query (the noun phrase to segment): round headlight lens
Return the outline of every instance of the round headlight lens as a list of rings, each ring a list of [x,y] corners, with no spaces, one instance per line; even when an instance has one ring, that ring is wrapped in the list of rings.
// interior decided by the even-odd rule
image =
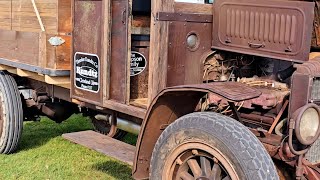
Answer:
[[[300,108],[294,113],[295,125],[295,133],[297,138],[301,144],[305,145],[309,145],[315,142],[318,138],[320,134],[320,111],[319,106],[311,103]]]
[[[300,124],[300,132],[301,138],[307,141],[313,138],[317,135],[317,133],[319,126],[320,122],[319,121],[319,115],[317,110],[313,108],[309,108],[302,114]]]

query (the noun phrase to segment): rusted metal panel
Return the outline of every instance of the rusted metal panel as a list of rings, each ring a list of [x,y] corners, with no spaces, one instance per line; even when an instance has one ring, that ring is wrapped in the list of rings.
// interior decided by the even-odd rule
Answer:
[[[212,23],[213,19],[212,15],[210,14],[189,14],[177,13],[163,12],[159,12],[157,13],[157,17],[156,19],[160,21],[175,21],[190,22],[207,23]]]
[[[292,75],[290,103],[289,110],[289,115],[292,115],[296,110],[305,105],[308,103],[315,103],[319,105],[320,103],[320,97],[318,91],[319,86],[320,82],[319,83],[320,71],[320,57],[313,59],[308,62],[302,64],[296,65],[297,71]]]
[[[289,116],[291,116],[296,110],[305,105],[308,103],[310,94],[310,89],[312,85],[312,78],[309,77],[309,75],[297,73],[294,73],[292,77],[291,95],[290,97]]]
[[[211,51],[211,39],[212,23],[201,23],[181,22],[175,21],[169,23],[169,42],[168,55],[167,78],[167,87],[186,84],[193,84],[202,82],[203,70],[203,61]],[[197,41],[194,47],[190,47],[187,43],[187,39],[189,35],[194,35],[197,37]]]
[[[312,42],[312,46],[315,48],[320,48],[320,1],[314,1],[315,3],[315,11],[314,9],[315,14],[314,25],[313,35]]]
[[[128,20],[129,13],[128,6],[128,1],[124,0],[113,0],[112,5],[112,21],[111,44],[111,49],[110,72],[110,99],[123,103],[126,103],[127,99],[127,93],[129,90],[127,84],[129,80],[128,75],[129,71],[128,66]]]
[[[233,0],[216,0],[214,12],[215,10],[213,37],[213,48],[254,55],[299,62],[307,61],[310,47],[314,15],[313,14],[314,3],[306,2],[282,1],[259,1],[247,0],[243,1]]]
[[[166,91],[195,91],[208,92],[216,94],[225,98],[232,101],[237,101],[237,102],[255,98],[259,97],[261,94],[261,92],[255,88],[253,88],[242,83],[234,82],[217,82],[213,83],[200,84],[190,85],[185,85],[173,87],[169,87]]]
[[[136,152],[133,167],[133,177],[136,179],[147,179],[149,175],[150,160],[154,146],[158,138],[166,127],[173,122],[178,118],[184,115],[194,111],[198,103],[200,98],[206,94],[203,92],[199,92],[181,91],[178,93],[169,93],[161,94],[157,97],[155,99],[148,110],[145,120],[143,122],[140,134],[138,140],[136,148]]]
[[[104,59],[101,55],[101,50],[102,50],[101,46],[102,30],[101,32],[102,26],[102,22],[103,14],[102,9],[103,1],[82,1],[78,0],[74,2],[74,15],[73,48],[73,53],[80,52],[94,54],[100,57],[100,67],[103,67]],[[84,99],[85,102],[89,102],[98,105],[102,105],[102,88],[100,88],[98,92],[91,92],[80,89],[76,87],[74,82],[72,81],[73,84],[71,93],[73,98],[78,98]],[[99,74],[100,78],[100,82],[104,82],[102,70],[100,70]],[[75,79],[75,71],[73,67],[73,71],[71,79]]]

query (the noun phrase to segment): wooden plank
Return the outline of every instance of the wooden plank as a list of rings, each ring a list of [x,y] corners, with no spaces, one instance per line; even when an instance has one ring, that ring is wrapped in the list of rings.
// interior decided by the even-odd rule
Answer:
[[[110,66],[111,50],[111,46],[110,48],[111,42],[111,22],[112,18],[111,11],[111,0],[105,0],[103,6],[103,13],[104,11],[103,18],[103,27],[102,42],[102,57],[101,57],[104,62],[102,65],[105,70],[103,71],[102,72],[102,78],[104,83],[102,83],[102,87],[103,91],[102,93],[103,101],[103,105],[109,99],[110,95]]]
[[[45,78],[45,82],[48,84],[50,84],[62,87],[69,89],[70,89],[71,85],[71,82],[70,77],[55,77],[46,75],[44,76]]]
[[[71,6],[72,2],[71,0],[58,0],[58,32],[61,33],[71,33],[72,31],[72,14],[71,10],[72,10]]]
[[[47,50],[47,36],[45,32],[40,32],[39,35],[39,57],[38,62],[39,60],[38,64],[41,68],[45,68],[46,67],[47,57],[46,58]]]
[[[169,35],[168,28],[168,22],[161,22],[156,20],[156,18],[151,18],[151,29],[150,46],[151,52],[150,50],[149,67],[149,81],[148,79],[149,84],[148,97],[149,98],[148,103],[151,104],[152,100],[160,91],[166,87],[167,73],[168,47],[169,49],[168,39]],[[153,1],[152,6],[152,10],[153,14],[163,11],[168,12],[174,12],[174,0],[167,0],[165,1]]]
[[[16,74],[17,71],[16,68],[15,68],[8,66],[4,65],[0,65],[0,70],[3,71],[7,71],[11,73]]]
[[[39,81],[44,82],[48,84],[54,85],[70,89],[70,84],[71,82],[70,77],[54,77],[46,75],[44,75],[29,71],[17,68],[15,68],[8,66],[0,65],[0,70],[6,70],[21,77],[25,77]]]
[[[131,55],[132,40],[132,34],[131,30],[133,15],[132,17],[132,13],[128,13],[127,37],[127,42],[128,40],[127,47],[127,60],[126,65],[127,63],[126,72],[126,91],[126,104],[129,104],[130,98],[130,79]],[[134,0],[128,0],[129,5],[128,6],[129,12],[132,12],[132,1]]]
[[[45,81],[45,77],[42,75],[34,72],[26,71],[28,70],[17,69],[17,73],[15,73],[19,76],[23,77],[27,77],[31,79],[34,79],[35,80],[44,82]]]
[[[17,31],[40,32],[41,28],[35,12],[31,1],[29,0],[28,1],[24,0],[12,0],[12,29]],[[40,14],[41,19],[43,23],[47,33],[49,33],[56,34],[58,30],[58,0],[43,0],[41,1],[36,1],[36,6]],[[70,8],[71,10],[71,5]]]
[[[11,14],[12,9],[11,2],[10,0],[4,0],[0,1],[0,25],[1,29],[10,30],[11,30],[11,18],[12,12]]]
[[[0,58],[11,60],[16,62],[20,62],[24,64],[30,64],[28,65],[38,66],[39,50],[39,33],[23,32],[19,32],[3,30],[0,30],[0,41],[2,42],[0,45]]]
[[[45,75],[45,82],[49,84],[57,85],[70,84],[70,77],[56,77]]]
[[[309,59],[311,60],[319,56],[320,58],[320,52],[311,52],[309,55]]]
[[[191,13],[208,14],[213,14],[213,5],[211,4],[203,4],[187,3],[177,2],[174,4],[174,8],[175,12],[187,13]]]
[[[130,105],[140,107],[146,109],[147,109],[148,103],[148,99],[146,98],[142,98],[138,99],[131,99],[130,101]]]
[[[130,79],[129,80],[130,73],[129,69],[130,67],[129,58],[129,54],[131,51],[131,46],[130,48],[131,43],[130,39],[131,35],[128,29],[130,22],[129,11],[129,5],[127,1],[123,1],[113,0],[112,3],[112,19],[111,48],[110,71],[110,99],[125,104],[129,103],[129,99],[130,91],[129,87]],[[124,19],[123,15],[126,15],[127,19]]]
[[[53,46],[49,43],[49,39],[52,37],[55,37],[55,35],[47,34],[47,38],[45,41],[46,45],[46,67],[51,69],[70,70],[71,70],[71,64],[72,40],[72,36],[64,35],[60,35],[57,37],[61,37],[61,38],[66,41],[61,45],[57,46]]]
[[[80,132],[77,132],[73,133],[63,134],[62,137],[70,141],[81,145],[99,152],[105,155],[110,156],[116,159],[126,163],[132,166],[135,152],[135,147],[133,146],[117,140],[93,131],[84,131]]]

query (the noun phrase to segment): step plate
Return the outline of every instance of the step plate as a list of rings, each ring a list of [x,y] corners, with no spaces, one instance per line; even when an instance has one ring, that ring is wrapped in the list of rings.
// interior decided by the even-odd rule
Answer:
[[[112,138],[106,136],[96,132],[92,131],[83,131],[81,132],[77,132],[73,133],[63,134],[62,137],[74,143],[79,144],[88,148],[99,152],[108,156],[110,156],[116,159],[126,163],[132,166],[133,164],[134,155],[135,151],[135,146],[130,145]]]

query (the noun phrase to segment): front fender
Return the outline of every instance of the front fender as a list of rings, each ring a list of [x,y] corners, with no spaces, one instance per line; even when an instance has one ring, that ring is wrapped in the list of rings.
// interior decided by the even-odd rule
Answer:
[[[156,96],[149,107],[145,118],[142,124],[141,130],[137,141],[135,158],[133,166],[133,177],[136,179],[147,179],[149,176],[149,169],[151,156],[156,142],[164,129],[181,116],[194,112],[198,104],[200,99],[208,93],[214,93],[230,101],[237,102],[255,98],[259,96],[262,93],[255,89],[241,83],[233,82],[218,82],[214,83],[189,85],[166,88]]]

